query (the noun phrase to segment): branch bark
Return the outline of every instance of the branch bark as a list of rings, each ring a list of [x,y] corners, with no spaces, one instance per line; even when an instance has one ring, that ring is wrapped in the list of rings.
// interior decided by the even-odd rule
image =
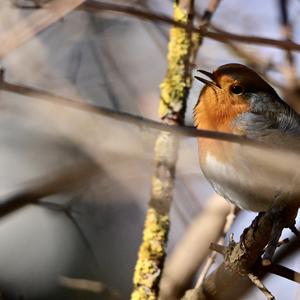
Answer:
[[[133,280],[134,287],[131,299],[136,300],[157,299],[159,291],[159,281],[161,277],[165,256],[165,250],[167,242],[169,227],[169,212],[173,197],[173,192],[175,173],[178,151],[178,136],[172,134],[169,132],[163,131],[158,134],[155,146],[155,171],[152,179],[151,196],[144,226],[143,240],[140,247]],[[184,118],[186,107],[186,101],[192,81],[191,77],[190,60],[192,45],[191,31],[185,28],[173,27],[170,32],[170,38],[168,50],[168,67],[164,80],[160,86],[161,90],[159,112],[160,116],[164,123],[173,126],[180,126],[184,124]],[[178,22],[188,25],[192,24],[194,0],[174,0],[174,19]]]
[[[265,247],[268,243],[270,239],[274,220],[279,217],[277,212],[271,210],[265,213],[260,213],[242,235],[239,243],[231,242],[226,250],[224,262],[212,273],[208,276],[201,287],[187,292],[183,299],[187,300],[222,299],[230,299],[232,296],[232,290],[238,290],[242,291],[245,286],[249,285],[249,281],[248,274],[260,274],[263,270],[261,263],[261,256]],[[297,213],[297,208],[288,208],[283,210],[281,216],[284,223],[284,227],[289,227],[294,220]],[[241,276],[245,278],[241,281]]]
[[[173,19],[163,14],[150,11],[147,11],[128,6],[95,1],[93,0],[86,0],[88,1],[78,8],[83,9],[92,12],[111,11],[109,12],[119,13],[136,16],[141,19],[143,19],[161,22],[174,26],[187,29],[193,32],[202,34],[201,36],[210,38],[223,43],[227,43],[227,41],[234,41],[242,43],[252,44],[263,45],[271,47],[275,47],[287,50],[296,51],[300,51],[300,45],[292,41],[280,40],[273,39],[256,36],[251,36],[235,34],[223,31],[224,32],[220,33],[209,31],[202,27],[199,28],[195,26],[191,25],[187,25],[182,22]]]

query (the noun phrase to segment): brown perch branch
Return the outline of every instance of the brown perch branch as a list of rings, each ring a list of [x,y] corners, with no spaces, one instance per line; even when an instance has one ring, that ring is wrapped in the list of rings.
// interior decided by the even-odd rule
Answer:
[[[241,282],[238,278],[242,276],[247,278],[251,274],[259,275],[267,267],[263,267],[261,261],[261,256],[266,246],[269,242],[272,232],[274,220],[278,217],[278,211],[271,210],[265,213],[260,213],[254,220],[250,226],[245,230],[240,239],[240,243],[231,242],[224,252],[223,246],[214,247],[214,250],[222,253],[225,252],[224,257],[224,262],[212,273],[205,279],[201,287],[187,292],[184,298],[185,300],[194,299],[192,300],[217,299],[229,299],[230,292],[228,286],[232,289],[240,289]],[[290,227],[294,221],[298,208],[288,208],[281,211],[280,217],[283,227]]]

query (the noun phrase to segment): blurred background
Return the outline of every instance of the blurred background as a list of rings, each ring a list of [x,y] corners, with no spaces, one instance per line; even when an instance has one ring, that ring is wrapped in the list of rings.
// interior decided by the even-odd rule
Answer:
[[[111,296],[69,288],[63,278],[81,278],[103,283],[107,293],[118,293],[122,299],[128,299],[132,288],[132,279],[137,252],[142,236],[143,222],[150,194],[150,187],[153,168],[153,149],[157,132],[118,121],[46,102],[26,96],[0,91],[0,201],[42,180],[49,180],[62,169],[76,166],[85,161],[95,161],[99,168],[94,176],[87,180],[79,174],[76,189],[46,197],[38,204],[29,205],[2,217],[0,221],[0,291],[4,299],[107,299]],[[95,14],[80,10],[75,10],[34,37],[1,59],[0,64],[5,70],[5,80],[25,85],[117,110],[158,120],[159,86],[165,75],[169,25],[147,21],[123,15],[104,12]],[[289,67],[285,51],[261,46],[239,45],[240,54],[229,46],[205,38],[198,54],[195,67],[211,71],[220,65],[232,62],[245,63],[259,69],[274,84],[274,88],[284,97],[290,97],[290,102],[297,109],[294,99],[298,94],[298,85],[293,85],[299,73],[299,54],[293,54],[293,70]],[[167,250],[170,254],[183,237],[191,222],[200,214],[214,192],[202,175],[198,164],[196,139],[184,138],[180,140],[180,147],[171,217],[171,231]],[[285,38],[280,21],[279,1],[271,0],[260,1],[224,0],[214,15],[212,23],[216,28],[240,34],[257,35],[278,39]],[[20,1],[0,0],[0,36],[11,29],[17,23],[26,20],[35,10],[20,8],[19,5],[31,5],[29,0]],[[300,299],[299,289],[296,283],[271,275],[264,282],[278,299]],[[110,1],[166,14],[172,17],[172,1]],[[289,18],[293,28],[294,42],[300,42],[300,1],[290,0],[288,4]],[[237,239],[245,227],[249,225],[255,214],[248,212],[241,212],[230,230]],[[194,81],[188,100],[186,124],[192,126],[192,111],[203,84]],[[293,254],[283,264],[295,270],[300,270],[299,256]],[[264,295],[254,287],[243,299],[264,299]],[[210,1],[196,1],[196,10],[200,17]],[[247,53],[253,60],[245,59]]]

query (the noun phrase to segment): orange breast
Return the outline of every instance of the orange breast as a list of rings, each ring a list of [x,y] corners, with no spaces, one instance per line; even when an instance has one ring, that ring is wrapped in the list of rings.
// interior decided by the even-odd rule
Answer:
[[[239,101],[234,101],[230,98],[226,98],[224,94],[220,93],[217,94],[212,88],[206,88],[201,94],[201,101],[199,101],[194,110],[194,116],[195,124],[198,129],[202,129],[230,133],[238,134],[242,135],[243,133],[234,126],[234,120],[242,113],[248,112],[250,108],[247,101],[242,99]],[[205,138],[198,138],[199,146],[201,164],[204,163],[207,153],[213,156],[220,162],[229,162],[234,158],[232,153],[235,146],[231,143]]]

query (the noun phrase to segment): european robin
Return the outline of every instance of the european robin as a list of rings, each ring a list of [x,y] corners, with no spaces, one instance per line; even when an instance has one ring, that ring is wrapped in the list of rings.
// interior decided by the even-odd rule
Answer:
[[[210,80],[195,76],[199,80],[205,84],[194,110],[194,116],[195,126],[199,129],[219,131],[240,135],[274,145],[287,144],[298,151],[300,150],[300,116],[287,104],[280,98],[274,89],[253,70],[241,64],[225,64],[212,73],[202,70],[198,71],[207,76]],[[266,211],[275,206],[298,205],[300,199],[299,160],[294,162],[294,170],[283,172],[280,168],[276,168],[276,164],[283,160],[279,157],[270,161],[268,151],[263,156],[250,154],[253,149],[247,149],[242,145],[205,138],[199,138],[200,165],[205,176],[218,194],[243,209],[255,211]]]

